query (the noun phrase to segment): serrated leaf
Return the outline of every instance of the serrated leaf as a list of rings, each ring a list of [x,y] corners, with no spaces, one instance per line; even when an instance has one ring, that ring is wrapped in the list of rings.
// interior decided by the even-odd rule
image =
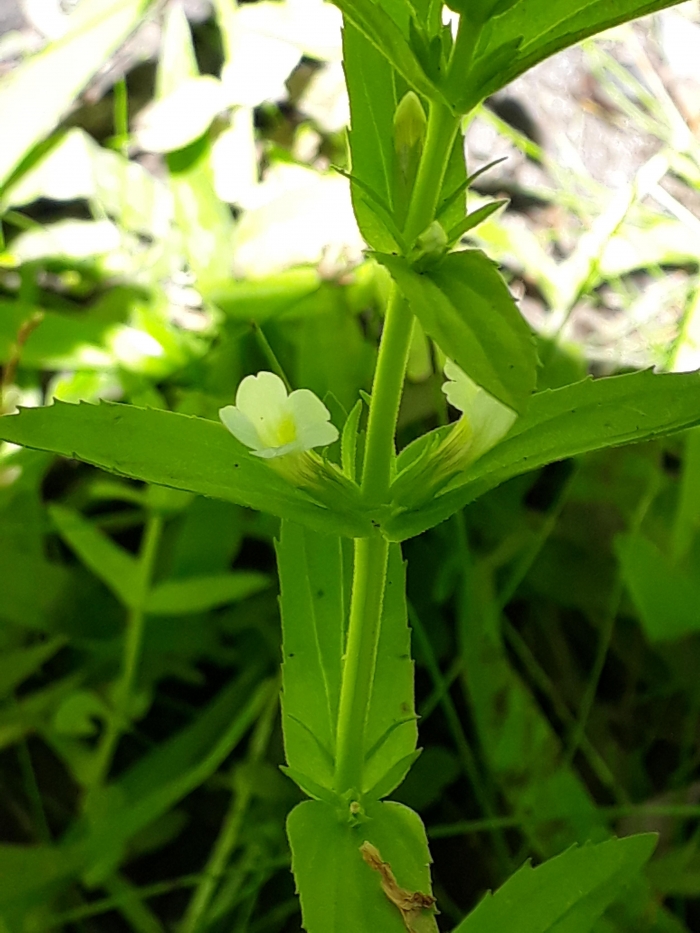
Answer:
[[[372,788],[399,762],[403,762],[415,751],[418,735],[414,704],[414,665],[410,655],[410,634],[407,622],[405,567],[399,547],[394,545],[390,549],[375,672],[365,735],[365,751],[366,759],[363,791]],[[398,786],[408,769],[394,786]]]
[[[403,258],[381,254],[375,256],[389,271],[408,300],[426,333],[434,339],[446,355],[451,358],[479,385],[500,401],[522,414],[536,383],[536,351],[533,337],[495,266],[480,250],[467,250],[450,254],[437,268],[422,273],[416,272]]]
[[[521,0],[510,9],[486,23],[481,34],[475,60],[466,73],[460,73],[459,62],[455,63],[450,86],[450,96],[455,102],[459,99],[459,109],[463,112],[470,110],[479,102],[539,62],[559,51],[575,44],[587,37],[629,20],[673,6],[678,0],[574,0],[554,0],[546,4],[538,0]],[[493,61],[499,65],[494,70]]]
[[[269,577],[261,573],[240,571],[231,573],[198,576],[189,578],[168,580],[158,584],[150,591],[144,607],[149,614],[178,615],[207,611],[213,608],[242,600],[268,587],[270,583]]]
[[[439,91],[426,75],[401,28],[383,6],[371,0],[339,0],[335,3],[341,10],[346,20],[353,24],[384,57],[415,91],[425,96],[442,102],[443,99]],[[397,3],[392,0],[392,12],[396,12],[396,7],[401,8],[397,14],[397,18],[405,18],[407,28],[410,9],[407,4]]]
[[[139,22],[150,5],[150,0],[85,0],[78,11],[69,20],[70,29],[67,34],[5,74],[0,83],[0,126],[5,128],[0,155],[0,188],[4,186],[11,174],[33,146],[40,142],[60,121],[77,95]]]
[[[341,539],[316,534],[288,521],[283,523],[277,554],[280,582],[283,631],[283,683],[282,702],[284,739],[287,762],[293,770],[313,774],[313,780],[330,789],[333,783],[335,741],[347,612]]]
[[[386,58],[366,36],[349,21],[343,28],[343,61],[350,106],[351,123],[348,133],[353,181],[351,187],[353,204],[359,227],[366,242],[378,249],[390,251],[398,246],[383,218],[383,212],[374,206],[374,200],[392,210],[395,185],[395,163],[393,133],[393,120],[397,102],[394,70]],[[376,192],[376,199],[367,192]]]
[[[351,582],[350,554],[344,554],[340,539],[317,534],[285,521],[277,551],[280,577],[283,632],[283,723],[287,760],[292,770],[312,775],[315,782],[329,789],[333,788],[335,743]],[[363,791],[372,788],[398,763],[414,752],[418,738],[413,696],[413,667],[405,601],[405,571],[398,546],[390,552],[376,664],[365,733],[365,766]]]
[[[52,407],[29,409],[0,419],[0,439],[84,461],[119,475],[226,500],[305,523],[317,529],[355,536],[363,536],[371,532],[371,522],[363,514],[345,510],[340,491],[336,499],[336,508],[333,513],[290,484],[258,458],[254,457],[217,422],[159,410],[149,410],[121,404],[77,405],[56,402]]]
[[[320,801],[306,801],[295,808],[287,819],[287,831],[292,852],[292,866],[301,900],[304,930],[310,933],[406,933],[407,928],[398,909],[382,890],[380,875],[364,861],[360,848],[364,842],[369,842],[378,849],[382,859],[389,864],[399,886],[407,891],[430,895],[430,860],[423,826],[417,814],[400,804],[392,802],[367,804],[364,821],[352,825],[349,814]],[[422,910],[412,920],[413,933],[438,933],[432,910]]]
[[[615,900],[624,884],[633,879],[650,857],[656,843],[655,834],[644,834],[621,839],[612,839],[599,844],[572,848],[534,869],[527,862],[493,894],[488,894],[479,904],[455,929],[453,933],[541,933],[588,933],[609,904]]]
[[[537,393],[532,398],[527,414],[516,422],[507,438],[473,464],[453,486],[429,505],[411,512],[398,509],[384,524],[384,530],[391,540],[403,540],[436,525],[467,504],[508,479],[555,461],[602,448],[645,440],[685,429],[700,423],[700,374],[655,374],[647,371],[600,379],[590,379],[558,389]],[[399,457],[398,469],[418,456],[423,445],[433,442],[437,432],[431,432],[408,447]]]

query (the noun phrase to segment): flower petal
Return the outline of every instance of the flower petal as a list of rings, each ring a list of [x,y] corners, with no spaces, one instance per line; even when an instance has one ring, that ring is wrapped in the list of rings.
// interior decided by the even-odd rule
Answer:
[[[516,412],[504,405],[482,389],[480,389],[467,416],[472,426],[474,433],[474,438],[470,452],[474,461],[497,444],[508,432],[517,418]]]
[[[449,381],[442,385],[442,390],[453,407],[467,414],[477,394],[480,390],[476,383],[455,363],[448,359],[445,364],[444,369],[445,375]]]
[[[274,373],[262,371],[255,376],[251,375],[244,378],[238,388],[236,396],[236,407],[257,426],[266,422],[276,424],[284,417],[287,399],[287,390],[281,378]]]
[[[292,392],[289,397],[287,404],[297,426],[297,434],[301,449],[306,450],[319,446],[325,446],[337,440],[339,435],[338,429],[330,421],[330,413],[324,404],[314,393],[307,389],[300,389]]]
[[[254,425],[248,417],[236,407],[232,406],[227,406],[219,410],[219,417],[224,425],[236,439],[246,446],[254,450],[260,450],[264,445]]]

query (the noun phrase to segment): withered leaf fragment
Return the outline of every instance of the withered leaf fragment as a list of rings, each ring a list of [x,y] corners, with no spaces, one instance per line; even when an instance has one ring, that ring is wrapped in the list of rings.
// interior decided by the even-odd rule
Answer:
[[[399,886],[389,863],[382,860],[379,850],[369,841],[365,841],[360,847],[360,851],[365,862],[374,870],[380,873],[381,886],[387,898],[399,911],[408,933],[420,933],[414,924],[421,916],[424,910],[435,910],[436,899],[431,895],[419,891],[411,892]]]

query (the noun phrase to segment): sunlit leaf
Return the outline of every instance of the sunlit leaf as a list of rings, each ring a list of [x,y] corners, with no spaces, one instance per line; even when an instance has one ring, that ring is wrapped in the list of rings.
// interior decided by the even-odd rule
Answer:
[[[401,513],[400,506],[385,525],[385,531],[394,541],[413,536],[440,522],[490,489],[510,478],[530,471],[548,463],[594,450],[662,436],[700,423],[700,374],[654,374],[649,371],[595,380],[591,379],[558,389],[544,391],[533,396],[527,414],[518,419],[507,438],[472,465],[448,490],[422,509]],[[432,435],[426,435],[402,452],[398,466],[416,457]]]
[[[0,126],[5,128],[0,155],[0,189],[25,155],[51,131],[67,111],[73,100],[114,51],[137,25],[150,4],[150,0],[85,0],[69,22],[71,28],[65,36],[51,43],[43,50],[6,74],[0,82]]]
[[[376,257],[390,271],[427,334],[434,339],[444,353],[456,362],[476,383],[513,410],[523,412],[536,383],[536,351],[533,337],[529,327],[523,319],[495,265],[479,250],[467,250],[451,254],[434,269],[421,273],[411,268],[407,261],[398,257],[381,254]]]
[[[341,494],[336,496],[336,509],[331,512],[294,487],[235,440],[220,423],[178,414],[109,403],[98,405],[72,405],[58,402],[49,408],[31,409],[0,419],[0,439],[82,460],[117,474],[227,500],[306,523],[318,529],[353,535],[366,535],[371,528],[370,520],[352,509],[345,512]]]

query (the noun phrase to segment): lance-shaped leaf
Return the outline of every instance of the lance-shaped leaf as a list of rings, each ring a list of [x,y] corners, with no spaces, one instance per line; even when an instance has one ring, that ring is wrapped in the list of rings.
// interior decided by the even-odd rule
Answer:
[[[318,534],[291,522],[284,522],[277,552],[280,579],[283,628],[283,722],[285,749],[291,776],[311,795],[320,796],[318,788],[333,789],[335,742],[352,573],[350,555],[338,537]],[[410,657],[410,641],[405,600],[405,571],[398,546],[393,546],[390,554],[375,672],[365,735],[365,766],[363,790],[384,797],[400,783],[412,762],[418,738],[413,696],[413,663]]]
[[[306,801],[295,808],[288,817],[287,830],[292,852],[292,865],[302,906],[303,926],[307,933],[379,933],[438,933],[433,909],[418,906],[431,903],[430,860],[423,825],[418,815],[403,805],[393,802],[369,804],[358,820],[322,801]],[[405,897],[401,899],[384,872],[370,866],[363,856],[367,842],[378,851]],[[409,917],[404,917],[396,902],[412,903],[417,904]]]
[[[389,271],[420,321],[426,333],[433,338],[448,357],[454,360],[479,385],[500,401],[517,412],[523,413],[535,385],[537,357],[534,340],[529,327],[521,315],[505,283],[494,264],[480,250],[467,250],[450,254],[437,267],[425,272],[417,272],[403,258],[381,254],[375,256]]]
[[[340,690],[342,657],[344,649],[348,594],[344,586],[344,565],[341,539],[335,537],[316,534],[285,520],[277,549],[283,629],[283,727],[286,758],[291,770],[309,775],[322,787],[331,788],[333,783],[335,737]]]
[[[336,0],[336,4],[341,10],[345,18],[355,26],[381,53],[414,90],[423,95],[444,102],[440,92],[426,75],[407,39],[402,26],[405,21],[407,32],[408,21],[411,14],[409,4],[395,1],[392,4],[392,11],[397,17],[393,18],[383,5],[370,0]]]
[[[528,861],[493,894],[489,893],[452,933],[550,933],[587,933],[606,909],[616,898],[624,885],[634,879],[651,855],[656,843],[655,834],[644,834],[621,839],[612,839],[599,844],[573,848],[533,869]]]
[[[119,546],[100,530],[78,513],[61,506],[54,505],[48,509],[52,522],[63,539],[81,560],[113,593],[126,607],[133,608],[142,596],[138,561],[131,554]]]
[[[353,180],[351,184],[353,204],[359,227],[366,241],[376,249],[389,250],[397,248],[396,237],[390,230],[390,224],[395,184],[395,161],[393,135],[393,119],[396,106],[395,72],[388,60],[362,32],[349,21],[343,29],[343,62],[349,98],[351,121],[348,132]]]
[[[247,450],[219,423],[191,416],[112,403],[74,405],[57,402],[50,407],[24,410],[19,414],[0,418],[0,439],[80,460],[120,475],[230,501],[282,517],[287,517],[321,530],[352,536],[368,535],[372,530],[370,520],[345,499],[340,487],[332,489],[333,510],[324,506],[291,484]]]
[[[384,530],[391,540],[404,540],[434,526],[489,490],[512,477],[538,468],[548,463],[602,448],[645,440],[688,428],[700,423],[700,373],[657,374],[648,371],[595,380],[590,379],[558,389],[545,391],[533,396],[527,414],[516,422],[507,438],[474,463],[450,488],[431,503],[419,509],[402,511],[399,501],[394,513],[385,523]],[[420,456],[423,449],[434,441],[436,435],[451,430],[443,428],[424,436],[404,450],[398,460],[399,471]]]
[[[390,550],[375,673],[365,736],[365,754],[364,791],[375,789],[376,796],[385,796],[400,784],[412,763],[418,737],[414,701],[414,666],[410,656],[410,634],[407,621],[405,567],[399,546],[393,545]],[[392,786],[385,785],[382,779],[400,763],[405,762],[405,772],[399,767]]]
[[[504,2],[483,28],[474,60],[460,67],[459,57],[453,63],[446,92],[451,101],[460,112],[468,112],[482,100],[545,58],[586,38],[620,23],[675,5],[678,0],[554,0],[545,4],[538,0],[521,0],[507,8],[508,2]]]

